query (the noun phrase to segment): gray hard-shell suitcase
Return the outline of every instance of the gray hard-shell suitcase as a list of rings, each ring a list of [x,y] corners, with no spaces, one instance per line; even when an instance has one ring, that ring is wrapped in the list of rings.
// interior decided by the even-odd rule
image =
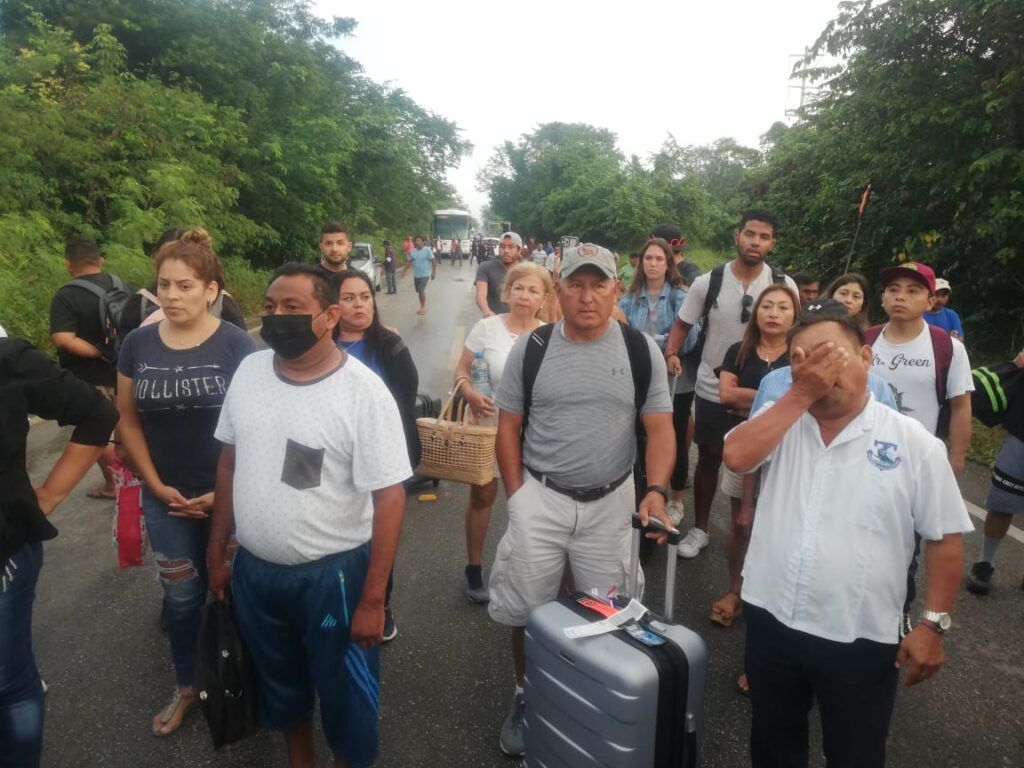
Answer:
[[[584,768],[602,766],[621,768],[692,768],[700,764],[700,749],[703,732],[703,702],[708,658],[706,644],[695,632],[672,622],[678,531],[673,529],[669,541],[665,617],[647,615],[638,623],[668,641],[662,646],[650,647],[634,639],[621,629],[591,637],[569,639],[564,629],[603,618],[572,598],[561,598],[533,610],[527,623],[525,642],[525,763],[530,768]],[[634,516],[630,594],[635,593],[639,563],[639,524]]]

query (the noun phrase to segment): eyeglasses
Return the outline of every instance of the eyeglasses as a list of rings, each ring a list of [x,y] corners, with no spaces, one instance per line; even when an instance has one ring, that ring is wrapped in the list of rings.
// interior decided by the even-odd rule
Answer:
[[[741,303],[741,323],[746,323],[749,321],[751,313],[751,307],[753,303],[753,296],[749,294],[744,294]]]

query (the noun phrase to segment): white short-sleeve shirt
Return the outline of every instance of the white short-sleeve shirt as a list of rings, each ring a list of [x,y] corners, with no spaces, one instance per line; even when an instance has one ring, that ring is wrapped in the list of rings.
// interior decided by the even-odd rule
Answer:
[[[698,397],[716,403],[720,402],[718,380],[714,370],[721,365],[730,346],[740,341],[746,328],[746,323],[741,322],[743,295],[749,293],[754,301],[763,290],[773,284],[771,268],[765,263],[758,277],[746,287],[736,278],[730,264],[724,268],[722,284],[716,301],[709,311],[709,326],[697,375],[695,390]],[[707,272],[695,279],[678,314],[679,320],[693,327],[701,320],[709,287],[711,273]],[[791,278],[785,277],[785,283],[795,291],[796,287]]]
[[[920,334],[910,342],[899,344],[890,343],[885,337],[884,329],[872,346],[874,358],[871,370],[887,381],[900,412],[917,420],[933,435],[936,431],[939,413],[935,382],[936,370],[932,343],[928,325],[924,323]],[[969,360],[964,346],[958,339],[952,339],[953,354],[947,379],[946,398],[951,399],[974,390]]]
[[[237,370],[226,395],[215,437],[235,447],[233,500],[238,543],[263,560],[288,565],[308,562],[360,546],[371,538],[373,514],[372,492],[401,482],[411,475],[403,429],[396,403],[380,378],[358,360],[346,354],[342,366],[319,380],[303,384],[281,378],[273,366],[274,353],[266,349],[246,357]]]
[[[504,322],[505,314],[484,318],[476,322],[466,337],[465,348],[474,353],[482,352],[490,371],[490,381],[492,392],[497,392],[501,380],[508,355],[519,335],[510,332]]]
[[[742,599],[767,610],[785,626],[844,644],[862,638],[885,643],[898,643],[909,566],[915,546],[914,532],[927,540],[938,540],[947,534],[971,531],[973,527],[948,462],[945,446],[916,421],[870,399],[864,409],[826,448],[814,417],[806,413],[791,427],[767,460],[770,466],[763,483],[743,572]]]

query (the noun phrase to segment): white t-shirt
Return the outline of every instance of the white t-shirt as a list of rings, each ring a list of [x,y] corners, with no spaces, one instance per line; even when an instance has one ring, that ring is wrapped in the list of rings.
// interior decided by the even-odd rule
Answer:
[[[743,571],[742,599],[765,609],[787,627],[845,644],[861,638],[892,644],[898,642],[909,564],[914,553],[915,531],[927,540],[939,540],[946,534],[972,531],[973,527],[947,459],[945,445],[914,420],[880,404],[871,396],[865,409],[826,447],[822,442],[817,421],[807,412],[792,426],[766,461],[770,466],[763,483]],[[775,405],[769,402],[757,415]]]
[[[939,405],[936,397],[935,382],[936,373],[933,348],[927,324],[923,323],[921,333],[912,341],[901,344],[894,344],[885,339],[884,329],[872,346],[874,355],[872,370],[888,383],[900,413],[916,419],[933,435],[936,431],[939,413]],[[953,354],[947,379],[947,400],[974,390],[969,360],[963,344],[958,339],[952,339]]]
[[[697,397],[719,403],[718,379],[713,370],[721,365],[729,347],[741,340],[747,324],[741,322],[742,302],[745,293],[751,295],[754,302],[764,289],[772,285],[772,272],[767,264],[762,265],[761,273],[745,290],[741,282],[735,278],[731,263],[724,270],[722,284],[716,301],[709,311],[709,327],[697,376],[695,389]],[[707,272],[695,279],[678,314],[680,320],[693,327],[702,319],[705,300],[708,291],[711,273]],[[796,284],[787,275],[785,284],[796,290]]]
[[[258,557],[277,564],[299,564],[355,548],[371,539],[373,512],[371,492],[400,483],[411,475],[403,429],[396,403],[381,379],[353,356],[346,355],[342,366],[319,380],[306,383],[289,382],[280,377],[273,366],[274,352],[264,349],[245,358],[237,370],[225,398],[215,435],[218,440],[235,446],[236,459],[232,498],[238,543]]]
[[[0,327],[0,338],[4,338],[7,337],[7,333],[5,329],[1,326]]]
[[[503,321],[505,314],[480,319],[473,327],[465,340],[465,348],[474,353],[483,352],[483,358],[490,368],[490,381],[492,392],[497,392],[499,387],[508,355],[519,335],[510,332]]]

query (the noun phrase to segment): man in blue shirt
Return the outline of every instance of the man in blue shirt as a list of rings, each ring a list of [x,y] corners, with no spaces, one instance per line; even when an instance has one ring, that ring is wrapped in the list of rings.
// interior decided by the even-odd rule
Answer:
[[[942,278],[936,278],[935,283],[936,288],[932,303],[931,310],[923,314],[923,319],[930,325],[941,328],[949,333],[953,337],[963,341],[964,333],[961,321],[957,312],[947,307],[951,294],[951,288],[949,282]]]
[[[414,247],[409,255],[409,259],[403,267],[402,276],[406,274],[411,267],[413,271],[415,289],[419,296],[420,308],[416,314],[425,315],[426,304],[425,291],[428,281],[436,278],[436,261],[432,250],[424,245],[424,240],[422,236],[417,236],[414,241]]]

